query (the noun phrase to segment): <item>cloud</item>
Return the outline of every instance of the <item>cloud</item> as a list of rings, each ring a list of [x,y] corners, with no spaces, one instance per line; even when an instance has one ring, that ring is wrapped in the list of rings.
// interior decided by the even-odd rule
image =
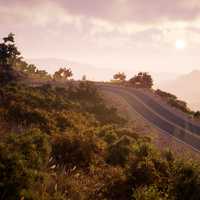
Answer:
[[[1,17],[0,20],[1,24],[10,24],[12,23],[13,25],[26,24],[43,26],[54,23],[58,25],[67,24],[65,23],[72,24],[78,24],[79,18],[78,16],[74,16],[67,13],[64,9],[53,2],[47,1],[39,4],[35,3],[30,4],[31,0],[28,5],[26,2],[23,5],[21,0],[19,4],[15,4],[16,2],[13,4],[9,5],[5,5],[0,3],[0,13]]]
[[[200,10],[200,0],[103,0],[42,0],[14,0],[8,0],[6,1],[0,1],[0,23],[2,28],[0,32],[1,37],[11,31],[15,33],[22,49],[27,52],[28,57],[43,57],[47,56],[63,57],[67,56],[76,58],[78,56],[86,61],[94,58],[97,63],[102,61],[107,62],[108,58],[113,61],[112,57],[116,58],[116,55],[123,55],[125,60],[132,60],[132,54],[139,55],[141,49],[141,58],[144,51],[148,54],[154,51],[159,51],[174,45],[174,41],[178,38],[186,38],[188,42],[200,44],[200,24],[199,20]],[[100,55],[104,55],[105,59],[99,59]]]
[[[156,22],[164,20],[192,20],[197,18],[200,14],[200,0],[108,0],[56,0],[58,1],[50,0],[45,0],[41,1],[37,0],[29,0],[31,1],[23,0],[16,0],[14,1],[8,0],[0,3],[0,6],[9,8],[16,7],[26,8],[27,12],[31,12],[35,7],[39,8],[40,7],[39,11],[42,12],[42,9],[48,8],[48,5],[52,5],[54,4],[56,8],[59,8],[66,12],[72,15],[81,16],[88,18],[93,18],[118,23],[149,23]],[[58,13],[50,13],[55,15]],[[9,12],[12,13],[12,8]]]
[[[200,2],[197,0],[153,0],[103,0],[61,0],[57,1],[60,5],[73,14],[103,19],[108,21],[121,22],[134,22],[141,23],[141,22],[145,23],[158,21],[163,20],[190,20],[194,19],[199,16],[200,6]]]
[[[170,29],[185,29],[189,24],[198,18],[200,14],[200,1],[198,0],[140,0],[60,0],[55,1],[51,0],[45,0],[41,1],[37,0],[16,0],[14,1],[9,0],[0,2],[0,21],[1,25],[10,26],[8,25],[17,26],[33,26],[44,27],[48,29],[54,29],[55,32],[65,26],[73,26],[76,30],[86,34],[94,35],[99,34],[107,34],[114,33],[119,35],[123,34],[128,35],[136,34],[138,32],[143,32],[150,29],[164,30],[169,28]],[[198,25],[194,22],[193,26],[194,28]]]

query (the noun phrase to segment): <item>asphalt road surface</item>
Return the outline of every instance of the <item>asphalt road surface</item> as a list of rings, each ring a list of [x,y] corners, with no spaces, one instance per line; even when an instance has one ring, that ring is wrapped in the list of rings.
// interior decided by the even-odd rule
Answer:
[[[171,134],[172,135],[179,140],[191,146],[198,151],[200,151],[200,125],[194,123],[189,119],[187,119],[176,114],[165,106],[155,100],[153,96],[152,97],[147,94],[143,91],[138,89],[134,89],[126,87],[115,86],[103,84],[100,84],[98,87],[103,90],[113,92],[118,95],[124,98],[127,102],[127,103],[133,107],[135,111],[139,113],[145,120],[149,122],[153,125],[158,128],[163,132],[167,134]]]

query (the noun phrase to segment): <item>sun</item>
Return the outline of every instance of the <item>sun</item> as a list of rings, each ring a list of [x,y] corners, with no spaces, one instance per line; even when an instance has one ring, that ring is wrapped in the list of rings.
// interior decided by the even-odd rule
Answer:
[[[176,50],[177,49],[185,49],[187,44],[186,45],[186,41],[181,39],[177,39],[175,43]]]

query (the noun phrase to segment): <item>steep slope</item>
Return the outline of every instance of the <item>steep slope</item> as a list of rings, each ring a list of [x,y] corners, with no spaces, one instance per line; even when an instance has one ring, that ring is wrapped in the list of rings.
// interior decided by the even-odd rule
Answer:
[[[134,126],[134,127],[138,132],[140,135],[147,136],[151,138],[153,143],[160,149],[163,150],[168,148],[172,150],[175,154],[179,156],[183,156],[187,158],[191,158],[192,157],[195,159],[199,159],[199,153],[192,149],[191,148],[190,146],[186,145],[178,140],[177,140],[172,136],[169,134],[164,133],[160,130],[156,128],[150,123],[142,117],[139,113],[135,111],[127,101],[122,97],[114,92],[102,90],[101,92],[105,101],[108,105],[116,107],[121,115],[126,118],[130,120],[129,121],[130,126]]]
[[[158,128],[162,132],[166,134],[170,134],[171,135],[182,142],[190,145],[199,151],[199,135],[200,127],[198,124],[194,124],[187,118],[175,114],[171,109],[166,107],[166,105],[163,105],[156,101],[153,96],[151,97],[144,92],[128,88],[119,87],[108,85],[101,86],[102,90],[105,91],[112,92],[116,95],[118,95],[125,100],[128,105],[138,113],[149,123]]]

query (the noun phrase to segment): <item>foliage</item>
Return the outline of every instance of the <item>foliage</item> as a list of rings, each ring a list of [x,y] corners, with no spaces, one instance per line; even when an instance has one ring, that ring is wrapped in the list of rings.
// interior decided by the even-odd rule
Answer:
[[[0,199],[19,199],[24,195],[28,197],[27,199],[31,199],[32,194],[32,190],[36,185],[39,180],[42,184],[44,180],[44,172],[46,165],[47,167],[50,151],[50,145],[47,136],[42,133],[38,130],[33,130],[20,135],[11,135],[5,139],[5,141],[0,143]]]
[[[3,43],[0,44],[0,65],[7,65],[11,66],[13,65],[15,60],[20,57],[20,53],[15,45],[14,35],[15,34],[11,33],[9,34],[8,35],[8,36],[3,38]]]
[[[64,68],[60,68],[59,70],[55,72],[53,76],[54,80],[67,80],[68,78],[73,76],[73,74],[71,70],[71,69]]]
[[[151,75],[150,75],[146,72],[140,72],[140,73],[129,80],[129,83],[135,87],[144,88],[148,88],[148,89],[152,88],[153,84],[153,81]]]
[[[0,44],[0,84],[6,84],[9,82],[14,81],[17,79],[17,75],[18,74],[14,73],[13,67],[17,59],[20,60],[20,53],[15,45],[14,34],[12,33],[10,33],[7,37],[3,38],[3,42],[1,43]]]
[[[70,85],[66,88],[44,85],[38,87],[34,87],[18,84],[10,84],[0,88],[0,118],[2,122],[7,123],[7,136],[0,142],[0,189],[1,199],[17,199],[21,198],[30,199],[116,199],[119,198],[123,199],[188,199],[199,199],[199,168],[190,164],[186,164],[185,161],[177,161],[171,152],[167,151],[161,154],[150,145],[148,140],[137,135],[134,130],[127,128],[125,121],[109,108],[106,107],[98,92],[93,84],[86,81],[74,86]],[[9,136],[9,131],[14,133]],[[42,198],[37,196],[42,193]],[[102,117],[106,115],[106,120]],[[193,194],[191,190],[195,191]]]
[[[159,96],[165,100],[169,105],[178,109],[188,114],[191,114],[191,112],[189,108],[187,107],[187,103],[178,99],[176,96],[167,92],[162,91],[162,90],[159,89],[155,91],[155,94]]]
[[[124,136],[125,137],[121,137],[118,141],[117,140],[114,144],[110,145],[108,149],[107,162],[112,165],[117,165],[124,166],[127,162],[129,160],[129,156],[131,152],[130,144],[132,143],[131,138]]]
[[[158,88],[155,92],[155,94],[163,98],[170,99],[172,99],[176,100],[178,98],[176,96],[167,92],[165,92],[159,89]]]
[[[85,168],[83,167],[88,167],[92,160],[92,157],[96,150],[97,149],[96,144],[94,138],[90,135],[81,135],[73,134],[67,135],[69,134],[62,134],[64,135],[59,135],[53,138],[52,152],[52,156],[54,160],[54,164],[58,166],[59,167],[66,167],[71,168],[76,167],[80,167]]]
[[[149,139],[138,134],[138,130],[130,127],[123,118],[119,116],[116,109],[107,107],[95,85],[87,81],[72,83],[67,81],[63,87],[55,81],[50,81],[49,84],[44,84],[44,77],[49,77],[46,73],[40,72],[45,75],[41,80],[40,86],[31,86],[17,82],[13,83],[9,82],[0,88],[0,122],[5,126],[4,133],[1,137],[0,148],[0,199],[5,200],[23,199],[32,200],[63,200],[67,199],[94,200],[106,199],[111,200],[151,200],[155,199],[168,200],[184,200],[188,199],[195,200],[200,199],[200,179],[199,166],[182,160],[177,160],[171,151],[160,152],[154,148]],[[36,66],[27,64],[16,57],[15,69],[19,69],[28,74],[28,82],[38,73]],[[147,82],[142,79],[148,74],[141,73],[137,79],[142,77],[140,86],[149,88],[153,85],[149,77]],[[14,39],[11,35],[3,40],[6,45],[13,43]]]
[[[114,74],[113,79],[116,80],[122,81],[122,82],[126,80],[126,75],[122,72],[123,73],[118,72],[120,73]]]
[[[5,84],[26,78],[26,77],[30,78],[39,79],[45,79],[50,80],[51,78],[49,74],[44,70],[38,70],[36,66],[32,64],[28,64],[23,60],[22,59],[21,54],[17,47],[16,48],[14,34],[10,33],[8,36],[3,38],[3,43],[0,43],[0,84]]]
[[[196,118],[200,118],[200,111],[196,111],[194,114],[195,119]]]
[[[199,170],[197,166],[189,164],[177,163],[174,170],[174,177],[173,184],[172,195],[175,196],[175,199],[180,200],[188,200],[186,199],[195,200],[200,199],[200,181]]]
[[[157,188],[153,185],[152,185],[148,187],[142,187],[135,190],[134,189],[133,198],[135,200],[166,200],[168,199],[167,196],[166,196],[160,192],[158,188]]]

